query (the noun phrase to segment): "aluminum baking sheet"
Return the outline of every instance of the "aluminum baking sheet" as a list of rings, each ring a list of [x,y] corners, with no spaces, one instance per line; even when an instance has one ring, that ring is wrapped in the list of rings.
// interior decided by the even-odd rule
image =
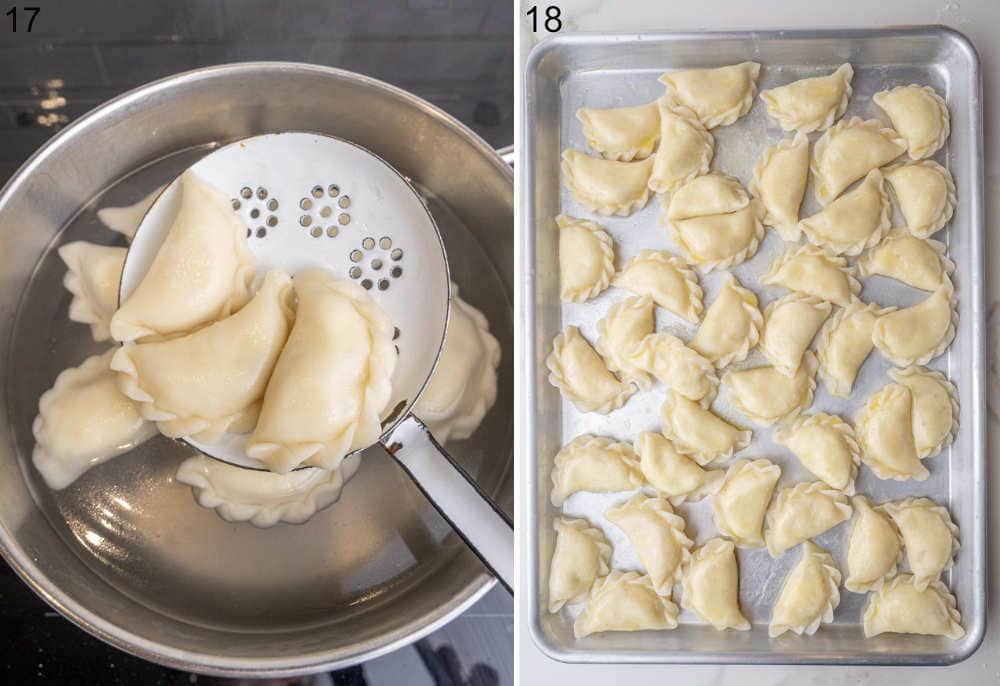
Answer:
[[[976,51],[963,36],[942,26],[892,30],[565,36],[542,43],[529,58],[525,82],[525,148],[522,196],[523,320],[521,343],[524,351],[522,456],[530,497],[527,526],[530,537],[532,634],[541,649],[559,660],[585,662],[844,663],[879,664],[948,664],[969,657],[979,645],[985,632],[986,552],[985,465],[981,79]],[[862,466],[856,488],[878,501],[920,494],[947,504],[961,529],[962,549],[945,580],[956,595],[967,634],[958,642],[936,637],[885,635],[865,640],[860,622],[866,596],[843,590],[835,621],[811,637],[768,638],[767,623],[784,577],[800,555],[798,547],[774,562],[765,550],[739,550],[741,605],[754,626],[749,632],[717,631],[683,610],[678,628],[672,631],[599,634],[575,641],[571,622],[580,607],[547,613],[547,574],[554,543],[553,518],[560,513],[548,501],[553,457],[564,443],[587,431],[631,442],[639,432],[661,428],[662,386],[635,395],[624,408],[606,416],[578,413],[548,382],[544,361],[554,336],[568,324],[578,325],[588,340],[596,341],[596,324],[611,304],[631,295],[612,288],[586,304],[564,304],[559,301],[556,213],[591,217],[560,184],[560,152],[567,147],[588,149],[574,112],[581,106],[608,107],[646,103],[663,94],[656,77],[668,70],[725,65],[746,60],[762,62],[761,89],[824,73],[847,61],[855,67],[854,93],[845,117],[886,118],[871,100],[874,92],[897,85],[929,84],[946,97],[951,113],[951,137],[936,159],[950,168],[957,184],[958,205],[951,223],[934,237],[946,242],[957,267],[955,280],[960,312],[958,333],[948,352],[928,365],[945,373],[959,388],[961,407],[959,435],[950,449],[925,463],[932,473],[926,482],[881,481]],[[764,105],[758,98],[749,114],[730,127],[715,128],[716,152],[713,168],[736,176],[746,185],[762,148],[787,134],[768,122]],[[657,197],[644,209],[627,218],[595,218],[615,238],[617,267],[643,248],[674,250],[658,221],[663,197]],[[602,517],[605,509],[632,495],[578,493],[566,501],[565,514],[585,517],[601,527],[614,546],[614,568],[642,569],[628,540]],[[888,382],[889,363],[876,352],[865,362],[849,400],[831,397],[820,380],[811,412],[826,411],[851,419],[869,394]],[[772,440],[773,428],[754,427],[754,442],[737,457],[768,457],[784,470],[778,488],[811,478],[791,454]],[[759,296],[761,309],[786,291],[757,285],[757,277],[785,246],[770,229],[755,258],[731,271]],[[910,306],[926,295],[882,277],[865,278],[862,299],[887,305]],[[716,534],[708,499],[679,507],[699,545]],[[843,566],[850,521],[816,538]],[[696,328],[659,309],[657,327],[689,339]],[[732,410],[723,389],[713,409],[744,426],[753,426]],[[702,278],[706,305],[714,299],[723,274],[716,272]],[[809,188],[802,217],[818,210]],[[747,361],[748,367],[762,361],[757,351]],[[893,224],[903,223],[897,207]]]

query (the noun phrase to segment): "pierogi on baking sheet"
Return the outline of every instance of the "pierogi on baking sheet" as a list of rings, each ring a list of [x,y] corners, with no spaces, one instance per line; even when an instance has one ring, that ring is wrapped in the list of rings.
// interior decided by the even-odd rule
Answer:
[[[947,96],[939,81],[919,90],[869,66],[837,61],[808,68],[745,61],[692,63],[658,77],[663,91],[646,82],[653,70],[611,74],[576,75],[563,87],[564,108],[643,117],[644,125],[630,130],[637,159],[653,159],[648,198],[624,216],[588,209],[569,182],[560,187],[559,212],[598,223],[614,249],[615,277],[584,303],[562,302],[555,321],[594,351],[583,378],[604,378],[602,403],[590,411],[564,393],[559,420],[565,436],[596,435],[632,449],[641,474],[612,487],[604,478],[546,508],[554,516],[582,518],[606,534],[613,550],[610,575],[635,572],[663,598],[681,607],[676,627],[645,625],[646,633],[702,631],[701,625],[730,633],[747,628],[777,643],[822,644],[822,636],[848,629],[864,642],[863,609],[919,597],[920,602],[952,598],[953,569],[962,564],[961,525],[953,510],[907,509],[912,552],[883,503],[923,497],[947,509],[951,446],[960,426],[959,383],[949,372],[964,278],[951,253],[952,217],[960,211],[962,181],[949,164]],[[680,579],[669,584],[645,542],[618,535],[614,518],[653,497],[668,503],[694,545]],[[614,161],[618,153],[564,115],[559,147]],[[914,586],[869,602],[869,596],[900,574],[911,574]],[[613,585],[597,581],[593,588],[610,617]],[[880,633],[914,631],[905,618],[879,624]],[[569,626],[581,613],[581,604],[566,603],[557,614]],[[959,601],[953,625],[935,633],[958,637],[963,607]],[[915,533],[919,522],[947,523],[932,534]],[[606,629],[589,624],[586,651]],[[661,111],[659,137],[653,136],[653,104]],[[643,646],[617,634],[614,646]],[[879,106],[871,97],[882,90],[893,94]],[[542,353],[561,355],[561,338]],[[921,561],[927,548],[937,555],[932,563]],[[555,452],[537,458],[550,466]],[[710,568],[715,582],[702,581]]]

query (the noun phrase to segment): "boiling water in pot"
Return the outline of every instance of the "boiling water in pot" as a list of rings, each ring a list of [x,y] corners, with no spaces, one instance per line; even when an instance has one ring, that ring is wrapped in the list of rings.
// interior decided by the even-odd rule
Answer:
[[[108,348],[109,342],[93,343],[86,326],[68,321],[69,294],[61,284],[66,270],[55,249],[75,239],[117,245],[122,240],[97,221],[97,208],[129,205],[170,180],[212,149],[207,146],[175,153],[143,167],[86,204],[43,255],[22,298],[13,329],[8,395],[17,450],[23,473],[43,514],[88,567],[110,584],[151,609],[197,625],[239,631],[300,629],[343,621],[410,589],[419,579],[462,550],[462,544],[410,481],[378,446],[365,452],[360,470],[348,484],[340,501],[301,526],[282,524],[267,530],[226,522],[194,502],[190,488],[172,480],[177,467],[194,450],[159,435],[132,452],[94,468],[63,492],[50,491],[31,467],[32,427],[39,395],[50,387],[58,372]],[[477,238],[444,203],[419,186],[444,238],[452,274],[463,298],[484,312],[496,337],[505,345],[497,403],[473,437],[450,445],[451,451],[490,493],[503,480],[513,440],[511,387],[512,323],[512,298]],[[309,230],[290,221],[273,230]]]

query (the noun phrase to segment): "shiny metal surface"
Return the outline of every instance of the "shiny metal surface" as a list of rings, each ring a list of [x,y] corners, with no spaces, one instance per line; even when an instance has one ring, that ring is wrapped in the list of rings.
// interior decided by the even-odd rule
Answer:
[[[525,141],[522,204],[523,307],[519,343],[525,359],[519,449],[525,458],[530,507],[524,525],[532,539],[530,594],[532,637],[544,652],[563,661],[605,662],[949,664],[973,654],[985,634],[986,545],[983,260],[981,79],[976,51],[963,36],[945,28],[917,29],[567,36],[545,41],[529,56],[525,89]],[[961,529],[962,549],[945,579],[956,595],[967,633],[962,640],[887,634],[865,640],[859,622],[866,596],[844,591],[833,625],[823,626],[815,636],[768,638],[767,625],[783,580],[800,555],[796,549],[773,562],[766,551],[740,550],[741,605],[755,626],[748,632],[718,632],[684,611],[677,631],[599,634],[579,641],[572,638],[572,612],[547,613],[545,601],[548,569],[554,543],[552,519],[558,512],[548,501],[553,456],[565,442],[586,431],[630,441],[641,431],[660,429],[661,393],[638,393],[623,409],[604,416],[577,413],[546,380],[545,360],[554,335],[568,323],[577,324],[588,339],[596,339],[596,324],[610,304],[629,295],[615,288],[582,305],[566,305],[559,301],[557,243],[552,217],[560,211],[589,216],[559,184],[559,158],[564,147],[587,148],[574,111],[583,104],[600,107],[646,103],[663,93],[656,76],[667,69],[728,64],[745,60],[762,62],[761,89],[821,72],[849,60],[855,68],[854,93],[846,116],[879,117],[871,94],[891,84],[928,83],[946,95],[951,112],[951,137],[939,160],[951,168],[958,188],[958,206],[951,224],[939,234],[958,266],[955,277],[959,304],[958,333],[947,354],[931,363],[957,383],[961,402],[960,432],[952,448],[925,464],[932,472],[927,482],[882,482],[863,466],[856,488],[878,500],[921,494],[947,503]],[[783,134],[767,124],[765,106],[758,101],[744,120],[713,130],[717,143],[714,167],[748,182],[760,150]],[[615,239],[618,267],[642,248],[672,248],[658,222],[661,204],[659,198],[629,218],[598,218]],[[579,493],[568,499],[564,511],[600,524],[615,547],[613,566],[627,570],[639,564],[621,531],[604,521],[603,510],[630,495]],[[811,411],[829,411],[851,419],[868,394],[887,383],[888,362],[874,352],[862,369],[850,400],[831,397],[820,382]],[[736,457],[768,457],[784,469],[779,488],[810,478],[792,454],[772,441],[773,428],[754,427],[754,444]],[[732,271],[761,298],[761,308],[784,291],[759,285],[755,279],[784,247],[770,230],[756,257]],[[925,296],[884,278],[866,278],[862,300],[910,306]],[[715,534],[709,499],[679,507],[699,545]],[[850,524],[843,524],[816,539],[833,553],[842,567]],[[694,328],[661,311],[659,326],[688,339]],[[745,426],[750,425],[732,409],[724,391],[713,409]],[[702,276],[706,304],[713,299],[722,275]],[[817,210],[814,199],[807,196],[803,217]],[[761,363],[755,352],[746,366]]]
[[[493,580],[382,449],[371,449],[339,502],[301,526],[280,525],[268,530],[228,523],[194,503],[189,489],[172,481],[173,472],[191,450],[161,437],[94,470],[64,492],[50,493],[30,466],[31,426],[38,397],[61,369],[104,347],[91,341],[85,328],[66,321],[67,295],[60,285],[63,269],[53,249],[63,242],[82,239],[111,244],[117,239],[95,221],[97,207],[131,204],[221,143],[259,133],[295,129],[330,133],[366,146],[415,181],[438,223],[464,298],[483,311],[504,347],[497,404],[473,439],[449,446],[488,494],[512,511],[512,354],[513,247],[510,240],[513,202],[511,172],[488,146],[455,121],[419,99],[377,81],[328,68],[284,63],[248,63],[205,69],[160,81],[111,101],[68,128],[30,159],[0,194],[0,285],[0,313],[11,329],[0,355],[0,372],[7,383],[0,404],[7,421],[0,423],[0,537],[6,561],[48,602],[91,633],[142,657],[192,671],[259,675],[301,673],[357,662],[388,651],[440,626],[488,590]]]

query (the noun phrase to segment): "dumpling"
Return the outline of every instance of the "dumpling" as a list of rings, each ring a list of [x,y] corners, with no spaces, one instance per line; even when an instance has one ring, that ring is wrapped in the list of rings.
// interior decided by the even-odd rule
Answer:
[[[634,357],[640,344],[655,329],[655,318],[653,302],[649,296],[633,296],[612,305],[597,325],[599,336],[595,347],[604,359],[610,371],[618,374],[623,381],[635,383],[640,389],[648,390],[652,383],[649,374],[642,365],[637,363]]]
[[[612,549],[601,530],[593,526],[587,520],[556,517],[553,524],[556,534],[556,541],[550,567],[548,586],[548,608],[551,613],[558,612],[565,604],[583,602],[597,578],[605,576],[611,571],[610,564]]]
[[[761,98],[765,103],[769,115],[776,120],[783,130],[788,131],[796,130],[804,134],[827,129],[845,112],[852,93],[852,81],[854,70],[848,62],[837,68],[832,74],[801,79],[782,86],[762,91]]]
[[[942,147],[950,134],[950,115],[945,101],[932,87],[915,85],[901,86],[877,93],[872,97],[875,104],[885,111],[896,130],[906,140],[909,158],[916,160],[930,157]]]
[[[793,292],[769,303],[763,312],[764,328],[760,343],[760,349],[765,358],[779,371],[787,376],[793,376],[799,368],[805,352],[830,313],[832,305],[816,297]]]
[[[721,470],[705,470],[694,460],[678,451],[671,442],[657,433],[643,431],[635,440],[633,447],[635,452],[639,455],[641,471],[647,482],[667,497],[674,506],[689,500],[696,501],[714,493],[719,489],[726,473]]]
[[[778,558],[795,545],[824,533],[851,517],[852,509],[845,494],[819,481],[801,483],[782,489],[767,514],[765,538],[769,553],[774,558]]]
[[[36,443],[32,456],[33,463],[51,489],[60,490],[67,487],[90,468],[130,450],[156,434],[156,427],[144,419],[135,404],[118,390],[114,372],[110,370],[109,364],[115,349],[88,358],[80,366],[64,370],[58,375],[52,388],[43,393],[38,404],[39,412],[31,427]]]
[[[647,249],[642,251],[628,261],[622,271],[615,275],[611,282],[613,286],[628,290],[639,295],[649,295],[658,306],[668,310],[692,323],[698,323],[703,309],[703,290],[699,284],[697,275],[681,258],[668,252]]]
[[[916,448],[912,426],[912,394],[907,386],[893,383],[887,385],[870,396],[855,417],[855,432],[862,451],[861,456],[865,464],[881,479],[905,480],[910,479],[921,481],[928,479],[929,472],[920,461]]]
[[[778,285],[790,290],[812,295],[845,308],[861,290],[861,284],[855,277],[855,267],[848,266],[845,258],[833,254],[818,246],[804,245],[799,247],[789,249],[774,260],[760,277],[759,282],[764,285]]]
[[[665,222],[680,220],[709,215],[735,212],[750,205],[749,195],[740,184],[739,180],[734,177],[719,173],[709,173],[690,180],[674,192],[665,203],[663,218]]]
[[[798,241],[800,233],[799,213],[807,185],[809,170],[809,140],[805,134],[800,133],[791,139],[784,139],[765,149],[755,166],[749,188],[750,193],[760,200],[765,210],[763,225],[774,227],[784,241]]]
[[[880,589],[869,596],[863,615],[863,626],[866,639],[886,632],[944,636],[955,641],[965,636],[955,598],[943,583],[935,581],[922,591],[916,588],[913,576],[907,574],[895,577]]]
[[[629,444],[617,442],[609,438],[586,434],[578,437],[562,448],[555,457],[551,478],[553,485],[550,498],[554,507],[560,507],[568,496],[580,491],[595,492],[620,492],[638,489],[645,484],[637,455]]]
[[[867,252],[858,260],[858,268],[860,276],[880,275],[895,279],[910,286],[928,291],[935,291],[954,272],[955,264],[945,254],[945,245],[937,240],[917,238],[904,229],[893,229],[887,235],[884,241]]]
[[[478,428],[497,399],[497,371],[502,354],[499,342],[490,332],[488,321],[482,313],[459,297],[457,284],[451,283],[452,305],[445,340],[434,372],[414,406],[413,411],[429,429],[439,443],[469,438]]]
[[[904,549],[916,589],[921,592],[932,582],[938,581],[942,572],[952,567],[954,558],[959,549],[958,530],[946,508],[927,498],[911,498],[886,503],[881,507],[892,518],[902,537]]]
[[[959,423],[959,405],[957,389],[942,373],[919,367],[910,367],[903,369],[889,369],[889,376],[898,383],[908,387],[911,391],[913,402],[912,412],[914,441],[918,456],[922,459],[935,456],[952,443],[957,432]]]
[[[854,495],[855,481],[860,463],[860,449],[851,426],[837,416],[821,412],[810,415],[803,415],[777,429],[774,435],[775,442],[788,448],[811,474],[835,489],[842,491],[849,495]]]
[[[661,411],[664,421],[663,434],[673,442],[680,453],[690,455],[700,466],[716,460],[726,459],[732,456],[734,452],[745,448],[751,440],[752,432],[732,425],[694,401],[689,400],[673,391],[669,391]]]
[[[668,97],[662,97],[657,102],[660,120],[660,145],[653,158],[653,166],[648,181],[649,189],[659,193],[672,192],[690,180],[709,171],[714,152],[714,139],[691,110],[675,102]]]
[[[301,465],[335,469],[347,453],[375,444],[381,432],[380,415],[391,398],[391,380],[397,357],[393,343],[394,327],[388,316],[363,289],[352,282],[335,280],[329,272],[321,269],[311,269],[297,273],[292,281],[297,297],[296,319],[265,391],[257,425],[247,444],[247,455],[265,463],[272,471],[283,473]]]
[[[887,167],[884,171],[885,177],[891,186],[910,233],[919,238],[926,238],[942,228],[952,218],[956,203],[956,190],[952,175],[946,168],[931,160],[926,160]]]
[[[202,455],[197,455],[184,461],[178,469],[174,480],[191,486],[196,500],[202,507],[214,509],[221,518],[230,522],[249,522],[258,528],[268,528],[281,523],[301,524],[307,521],[315,514],[338,500],[345,484],[356,472],[360,464],[361,455],[350,455],[335,471],[311,467],[280,474],[264,470],[249,469],[233,465]]]
[[[610,574],[597,580],[592,589],[583,610],[578,616],[574,624],[574,636],[579,639],[595,633],[614,631],[665,630],[676,628],[679,608],[668,599],[655,592],[650,576],[613,569]]]
[[[561,298],[566,302],[583,302],[596,296],[608,287],[614,274],[614,244],[609,234],[595,222],[559,214],[555,220],[559,230],[559,255]]]
[[[732,539],[739,548],[762,548],[765,544],[763,536],[763,523],[776,485],[781,475],[780,467],[765,459],[750,460],[740,459],[733,462],[729,468],[722,486],[712,499],[714,521],[721,534]]]
[[[69,319],[76,322],[90,324],[92,338],[98,342],[110,339],[109,323],[118,306],[119,287],[127,249],[120,247],[103,246],[83,241],[75,241],[59,247],[58,253],[68,269],[63,281],[64,286],[73,295],[69,308]]]
[[[700,354],[687,346],[678,338],[668,333],[661,332],[647,335],[632,352],[631,361],[641,369],[651,374],[668,387],[688,399],[698,402],[707,409],[715,398],[719,383],[719,379],[713,364]]]
[[[190,332],[199,326],[227,316],[245,303],[250,297],[250,284],[254,276],[256,260],[247,246],[246,235],[247,228],[233,210],[225,194],[201,180],[193,172],[187,171],[181,177],[182,196],[179,210],[149,269],[109,322],[111,336],[119,342],[130,342],[148,337]]]
[[[581,334],[576,326],[569,326],[564,332],[557,335],[553,341],[553,350],[545,361],[550,373],[548,379],[580,412],[594,412],[606,414],[623,406],[637,388],[632,384],[623,382],[610,372],[602,359]]]
[[[590,147],[608,159],[623,161],[646,158],[651,154],[660,136],[660,124],[659,111],[656,101],[647,104],[636,106],[608,108],[581,108],[577,110],[576,117],[582,124],[583,133]]]
[[[217,443],[226,432],[243,433],[253,428],[267,384],[289,332],[293,319],[291,278],[278,270],[270,272],[250,302],[235,314],[188,335],[160,342],[126,344],[117,350],[109,366],[118,373],[118,384],[123,393],[135,401],[144,418],[156,422],[160,431],[170,437],[190,436],[205,443]]]
[[[856,188],[841,195],[815,214],[801,220],[800,228],[810,242],[825,248],[836,254],[857,255],[867,248],[877,245],[889,230],[891,225],[891,205],[882,174],[878,169],[872,169]]]
[[[890,128],[885,128],[877,119],[865,120],[855,117],[848,120],[842,120],[835,124],[822,135],[814,146],[811,168],[814,178],[814,195],[823,206],[833,200],[853,182],[864,177],[873,169],[881,167],[894,160],[906,151],[906,140]]]
[[[665,86],[668,95],[672,95],[677,101],[693,110],[707,129],[731,124],[748,112],[757,93],[757,82],[761,65],[754,62],[743,63],[710,69],[695,69],[665,73],[659,79]]]
[[[104,207],[97,211],[97,218],[105,227],[124,236],[127,241],[131,242],[142,220],[155,201],[164,190],[165,186],[160,186],[141,199],[131,205],[122,207]]]
[[[673,585],[680,581],[683,567],[690,559],[690,552],[693,542],[685,533],[685,520],[675,513],[669,502],[662,498],[652,498],[637,493],[625,503],[607,510],[604,517],[625,532],[629,539],[658,594],[665,597],[671,597]]]
[[[872,334],[877,319],[884,314],[894,311],[895,307],[883,308],[874,303],[866,303],[855,298],[849,305],[837,311],[823,326],[818,336],[817,355],[819,362],[819,372],[829,394],[846,399],[850,394],[858,371],[873,349]]]
[[[567,149],[563,154],[562,171],[565,184],[575,200],[585,207],[588,211],[603,215],[627,216],[647,205],[650,194],[647,186],[653,166],[653,158],[635,162],[622,162],[594,157],[573,149]]]
[[[848,572],[845,587],[854,593],[863,593],[881,588],[884,582],[896,574],[897,566],[902,558],[902,540],[896,528],[881,506],[873,507],[865,496],[859,495],[851,499],[855,510],[855,522],[849,538],[846,557]]]
[[[812,405],[816,385],[815,376],[818,364],[812,351],[807,351],[798,369],[793,376],[787,376],[774,367],[766,366],[728,372],[723,378],[723,384],[728,388],[730,399],[735,409],[745,415],[753,422],[767,426],[781,420],[795,416]]]
[[[756,295],[751,291],[742,287],[731,273],[725,272],[718,294],[707,310],[704,317],[689,346],[714,363],[717,368],[725,367],[734,362],[739,362],[746,358],[752,348],[758,343],[763,322]]]
[[[749,259],[755,254],[764,235],[764,229],[762,224],[763,208],[755,198],[744,208],[731,213],[703,215],[680,220],[673,220],[668,223],[668,230],[672,241],[678,248],[688,263],[694,265],[703,272],[733,267]]]
[[[873,329],[873,343],[887,359],[897,366],[923,365],[940,355],[948,348],[955,336],[958,313],[952,284],[948,279],[930,295],[919,303],[910,307],[899,309],[878,318]]]
[[[719,538],[713,538],[695,551],[684,572],[681,606],[692,611],[718,630],[733,629],[742,631],[751,629],[750,623],[742,613],[739,602],[739,571],[733,542]]]
[[[813,635],[820,625],[833,622],[834,611],[841,601],[839,587],[842,575],[833,557],[829,552],[809,541],[805,541],[800,560],[785,578],[778,598],[775,603],[769,628],[769,636],[773,638],[792,630],[796,635]]]

